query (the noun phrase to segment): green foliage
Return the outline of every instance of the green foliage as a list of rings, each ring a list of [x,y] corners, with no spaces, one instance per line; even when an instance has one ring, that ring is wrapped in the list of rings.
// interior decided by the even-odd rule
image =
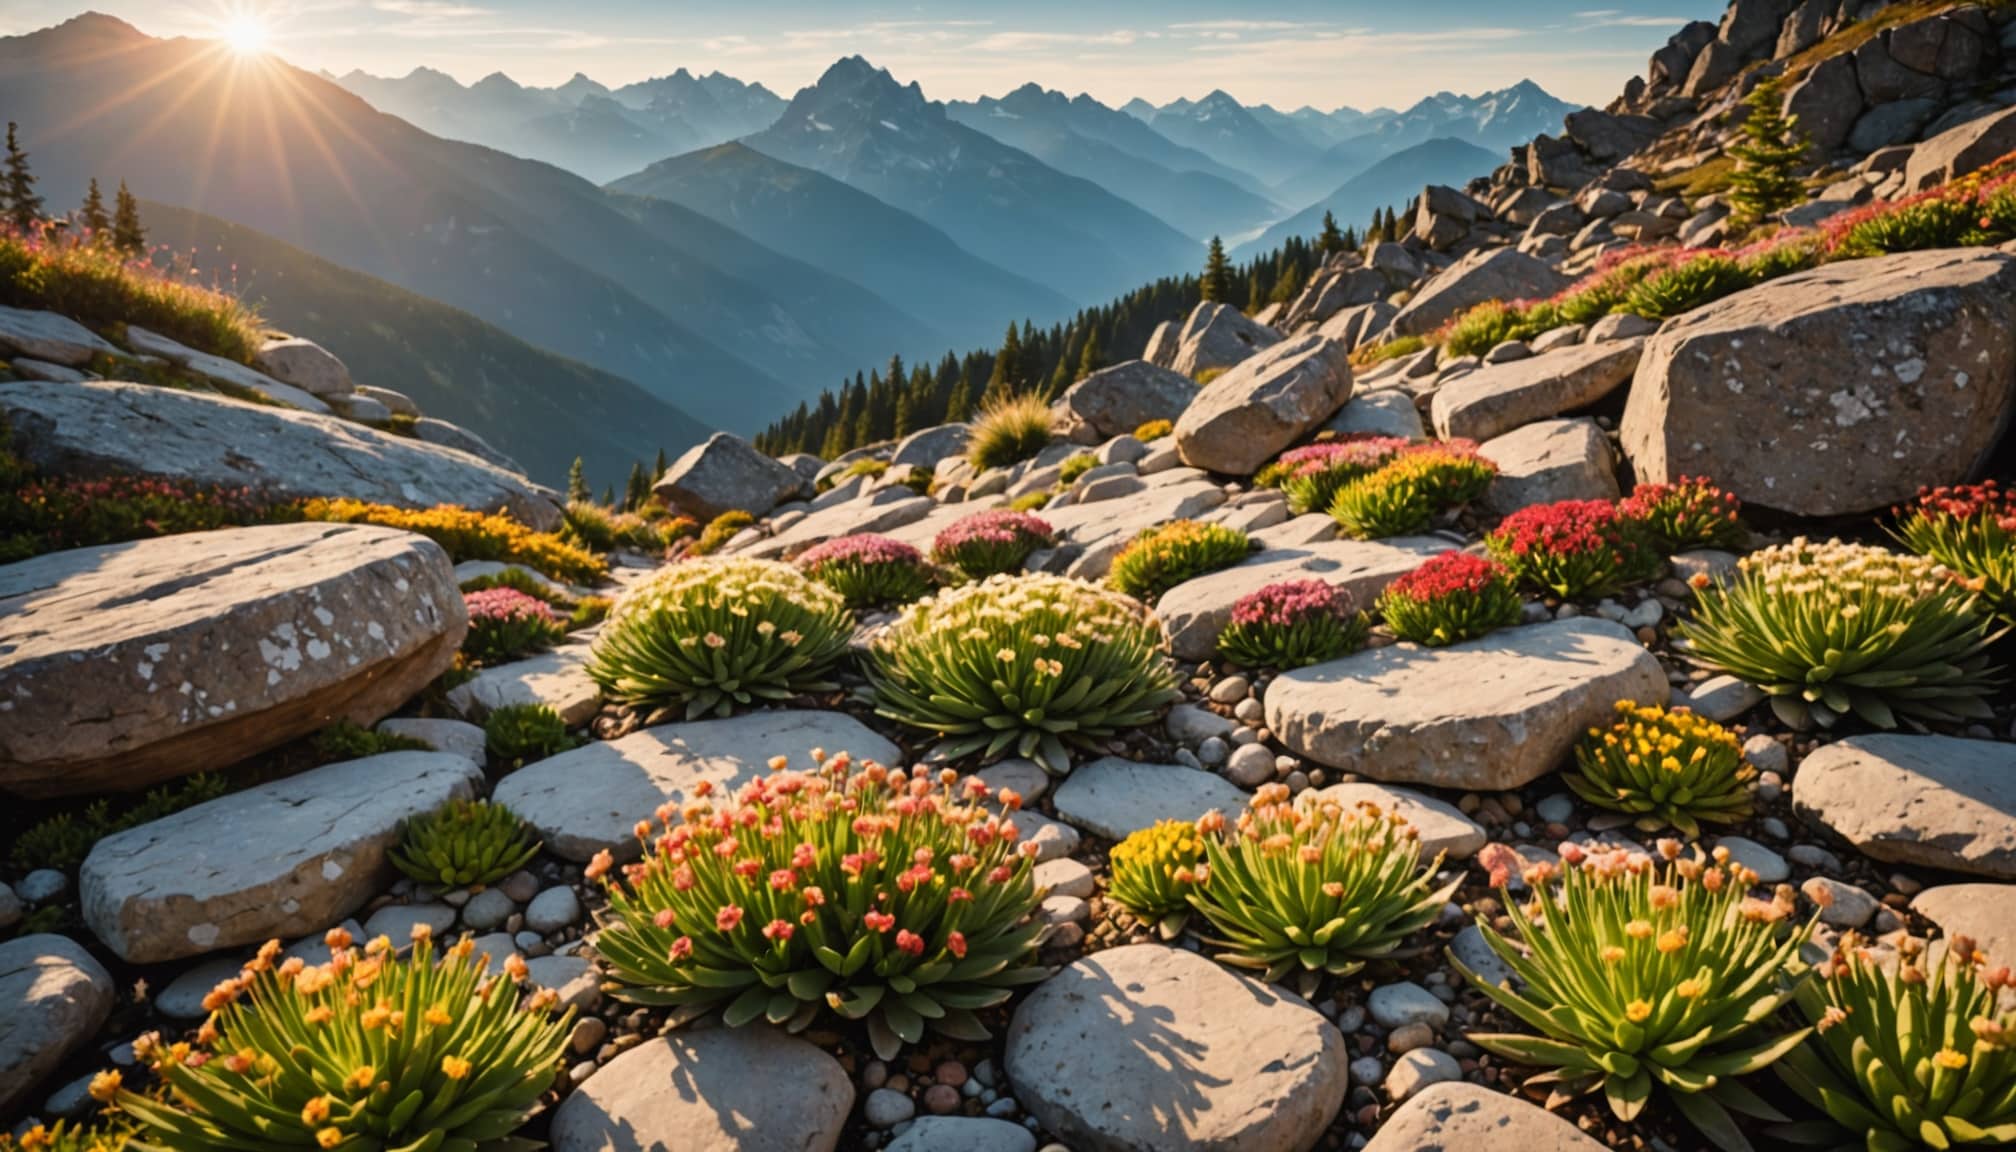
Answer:
[[[658,524],[636,513],[615,511],[588,500],[570,500],[563,510],[562,538],[579,546],[598,552],[610,552],[620,547],[646,553],[660,552],[677,538]]]
[[[826,491],[859,477],[877,478],[885,474],[889,466],[887,461],[873,457],[862,457],[851,462],[839,472],[817,485],[820,491]]]
[[[459,588],[465,594],[479,592],[495,588],[506,588],[539,599],[556,608],[567,608],[571,600],[552,583],[535,575],[528,570],[517,566],[508,566],[495,573],[474,577],[460,583]]]
[[[1205,301],[1228,303],[1233,302],[1233,280],[1232,271],[1221,239],[1214,235],[1209,242],[1206,261],[1200,284],[1201,297]]]
[[[8,484],[6,474],[0,474],[0,553],[0,562],[24,559],[37,554],[192,532],[264,523],[275,515],[272,503],[251,489],[208,486],[189,481],[131,477],[97,479],[28,477],[20,465],[0,471],[14,473],[18,486]]]
[[[1091,452],[1079,452],[1065,459],[1060,465],[1058,484],[1066,488],[1074,483],[1077,479],[1098,465],[1097,457]]]
[[[945,590],[912,605],[875,639],[866,665],[878,714],[949,740],[946,757],[978,753],[989,760],[1009,753],[1034,759],[1054,775],[1069,772],[1069,747],[1095,748],[1122,729],[1146,724],[1179,695],[1159,624],[1137,601],[1083,582],[1047,575],[1000,576]]]
[[[13,842],[8,855],[10,866],[23,872],[44,867],[68,872],[80,865],[98,840],[154,821],[226,794],[226,778],[216,773],[197,773],[148,791],[142,799],[114,814],[110,798],[95,799],[78,810],[55,813],[27,829]]]
[[[968,448],[968,458],[976,473],[999,467],[1004,468],[1034,457],[1051,441],[1052,417],[1047,404],[1038,396],[1022,395],[995,400],[988,404],[973,421]]]
[[[1115,590],[1143,601],[1152,601],[1181,582],[1237,564],[1249,554],[1253,546],[1244,532],[1226,525],[1188,520],[1180,520],[1147,530],[1136,536],[1113,560],[1107,581]]]
[[[366,728],[347,719],[340,719],[314,734],[310,741],[311,748],[317,758],[326,762],[355,760],[398,751],[433,751],[432,746],[423,741],[403,735]]]
[[[1683,261],[1647,277],[1631,289],[1620,310],[1654,321],[1660,321],[1689,311],[1749,287],[1752,281],[1745,268],[1732,258],[1718,253],[1706,253]]]
[[[1749,1152],[1750,1146],[1729,1115],[1730,1109],[1770,1119],[1784,1118],[1737,1079],[1771,1065],[1805,1038],[1807,1029],[1780,1033],[1772,1021],[1805,973],[1798,956],[1811,925],[1788,931],[1781,923],[1792,909],[1789,888],[1772,903],[1747,896],[1757,876],[1738,865],[1675,859],[1679,844],[1664,841],[1668,863],[1657,867],[1621,851],[1597,856],[1567,845],[1559,890],[1551,883],[1551,865],[1527,873],[1537,899],[1523,904],[1502,889],[1510,878],[1503,863],[1490,863],[1519,945],[1480,923],[1485,941],[1520,983],[1490,984],[1453,956],[1451,962],[1497,1005],[1543,1035],[1468,1033],[1468,1039],[1505,1060],[1548,1068],[1558,1090],[1570,1094],[1601,1089],[1614,1116],[1627,1123],[1636,1119],[1655,1088],[1663,1088],[1679,1112],[1714,1146],[1728,1152]]]
[[[734,709],[838,688],[830,675],[847,650],[854,620],[840,594],[783,563],[753,559],[691,560],[668,567],[633,587],[617,604],[597,637],[586,669],[610,701],[642,708],[681,707],[689,720],[710,714],[727,717]]]
[[[1231,621],[1222,629],[1216,643],[1220,654],[1233,663],[1248,668],[1295,669],[1336,659],[1363,647],[1370,622],[1352,606],[1348,592],[1319,580],[1298,580],[1273,584],[1242,596],[1234,605]]]
[[[1133,436],[1144,443],[1151,443],[1173,433],[1173,423],[1165,418],[1144,422],[1135,429]]]
[[[1662,555],[1697,549],[1739,549],[1749,535],[1740,518],[1740,500],[1703,478],[1681,477],[1676,483],[1640,483],[1618,509],[1623,516],[1639,524]]]
[[[121,324],[137,325],[191,347],[239,362],[248,361],[262,340],[263,324],[256,312],[236,297],[201,286],[184,265],[161,267],[123,254],[118,248],[86,243],[81,238],[46,235],[39,228],[24,232],[0,230],[0,305],[58,312],[96,330]]]
[[[487,886],[517,871],[533,859],[542,844],[534,839],[529,825],[506,806],[482,800],[453,799],[436,810],[408,819],[400,843],[390,851],[391,860],[402,873],[423,884],[445,888]]]
[[[577,631],[600,623],[613,608],[615,602],[612,598],[597,596],[587,596],[581,598],[573,607],[568,620],[568,631]]]
[[[360,957],[341,928],[329,933],[334,962],[295,974],[275,965],[280,945],[272,941],[238,978],[215,989],[205,1006],[216,1003],[204,1060],[193,1059],[188,1045],[166,1043],[150,1032],[135,1043],[135,1053],[171,1091],[150,1097],[119,1086],[119,1073],[101,1073],[92,1090],[142,1126],[145,1146],[172,1152],[207,1152],[222,1148],[457,1149],[517,1152],[533,1145],[509,1135],[528,1120],[559,1071],[573,1013],[551,1016],[556,994],[543,990],[522,1007],[510,983],[489,987],[488,957],[475,957],[469,940],[451,947],[437,963],[433,939],[423,933],[402,957],[385,940]],[[513,956],[506,974],[522,980],[524,961]]]
[[[492,762],[507,771],[513,771],[525,765],[576,748],[581,742],[569,734],[563,717],[548,705],[522,703],[501,706],[490,711],[484,722],[486,751]]]
[[[706,556],[716,552],[743,530],[753,525],[756,519],[750,513],[739,510],[731,510],[714,517],[690,547],[689,554],[695,556]]]
[[[1999,1008],[1997,996],[2012,985],[2007,966],[1989,972],[1970,938],[1951,938],[1936,957],[1920,952],[1914,943],[1896,964],[1878,963],[1851,934],[1820,974],[1797,990],[1798,1004],[1815,1031],[1805,1042],[1772,1067],[1779,1080],[1827,1119],[1779,1131],[1786,1142],[1893,1152],[1972,1145],[2007,1145],[2016,1139],[2016,1013]]]
[[[1410,335],[1400,337],[1375,345],[1366,346],[1354,354],[1354,358],[1366,365],[1374,365],[1414,354],[1428,347],[1426,339],[1420,336]]]
[[[1439,554],[1386,586],[1377,606],[1389,629],[1399,638],[1429,647],[1440,647],[1480,637],[1492,631],[1520,623],[1522,604],[1511,573],[1503,565],[1474,554],[1452,551]]]
[[[1762,79],[1742,101],[1748,113],[1741,127],[1742,140],[1727,150],[1736,163],[1729,179],[1729,200],[1735,210],[1734,221],[1740,227],[1750,227],[1776,212],[1804,201],[1805,189],[1797,174],[1810,148],[1810,140],[1784,112],[1785,84],[1782,75]]]
[[[1290,513],[1297,516],[1327,510],[1342,486],[1381,468],[1409,446],[1406,440],[1395,437],[1371,437],[1362,439],[1322,442],[1287,452],[1264,469],[1271,484],[1261,484],[1257,473],[1254,481],[1261,486],[1278,486],[1286,497]]]
[[[1475,445],[1463,440],[1425,444],[1401,450],[1384,465],[1339,487],[1327,509],[1345,536],[1358,539],[1376,539],[1413,533],[1427,529],[1437,515],[1482,497],[1496,473],[1496,466],[1475,453]]]
[[[8,224],[16,231],[24,234],[36,229],[41,218],[43,198],[33,190],[37,179],[32,175],[27,152],[18,145],[16,123],[9,120],[6,133],[4,175],[0,175],[0,205],[4,205]]]
[[[1299,970],[1305,994],[1323,974],[1350,976],[1370,961],[1392,955],[1406,938],[1432,922],[1462,882],[1460,878],[1437,890],[1432,883],[1442,857],[1422,866],[1418,833],[1410,824],[1367,803],[1352,809],[1311,796],[1292,804],[1286,785],[1270,782],[1257,790],[1249,810],[1228,830],[1223,815],[1210,813],[1200,820],[1209,872],[1191,889],[1190,902],[1215,928],[1222,963],[1263,972],[1267,981],[1278,981]]]
[[[1054,494],[1050,489],[1043,489],[1023,494],[1011,500],[1008,506],[1010,510],[1018,512],[1032,512],[1040,510],[1048,505]]]
[[[1622,701],[1615,706],[1620,719],[1607,729],[1591,728],[1575,747],[1576,771],[1565,776],[1570,788],[1593,805],[1633,816],[1639,829],[1650,832],[1669,825],[1690,838],[1700,835],[1702,823],[1732,824],[1750,816],[1749,786],[1757,772],[1745,759],[1736,737],[1722,726],[1685,710],[1674,711]]]
[[[643,840],[644,862],[622,883],[607,879],[611,915],[596,944],[612,975],[611,993],[624,1001],[674,1008],[686,1016],[718,1004],[729,1027],[763,1020],[800,1032],[830,1009],[844,1019],[863,1021],[878,1057],[893,1061],[904,1045],[921,1043],[927,1028],[959,1041],[981,1041],[990,1036],[975,1012],[1003,1004],[1015,988],[1040,981],[1048,972],[1031,964],[1045,928],[1031,916],[1038,904],[1033,854],[1019,850],[1005,814],[991,814],[972,804],[986,789],[954,795],[949,771],[934,794],[920,774],[929,803],[918,806],[905,773],[874,766],[853,773],[848,755],[828,757],[813,774],[777,771],[724,803],[721,820],[696,817]],[[590,866],[590,876],[606,874],[611,862],[606,851]]]
[[[1474,307],[1463,313],[1450,327],[1443,345],[1447,354],[1453,356],[1482,355],[1506,340],[1528,340],[1546,329],[1537,326],[1529,314],[1518,307],[1501,301],[1490,301]]]
[[[1763,688],[1780,718],[1797,727],[1812,721],[1828,728],[1848,713],[1880,728],[1895,728],[1900,718],[1917,723],[1950,723],[1988,719],[1994,714],[1986,701],[2001,682],[1987,648],[1996,637],[1978,597],[1926,558],[1900,556],[1877,547],[1830,542],[1816,545],[1802,538],[1743,557],[1736,578],[1699,587],[1695,613],[1676,628],[1690,658]]]
[[[1808,235],[1794,235],[1788,239],[1770,244],[1743,257],[1740,262],[1741,270],[1751,283],[1758,284],[1817,266],[1827,257],[1826,245],[1819,237]]]
[[[88,1124],[60,1121],[52,1127],[37,1123],[25,1128],[18,1141],[12,1134],[0,1133],[0,1152],[123,1152],[131,1146],[133,1136],[132,1125],[119,1118]]]
[[[1107,896],[1139,918],[1156,924],[1164,939],[1172,939],[1179,934],[1189,914],[1188,892],[1196,880],[1196,870],[1203,860],[1204,844],[1193,823],[1166,819],[1127,835],[1109,854],[1111,873]]]
[[[1901,511],[1893,534],[1910,552],[1933,559],[1961,577],[1980,594],[1984,606],[2006,624],[2016,625],[2016,496],[1992,480],[1976,485],[1934,489],[1921,493],[1916,503]]]

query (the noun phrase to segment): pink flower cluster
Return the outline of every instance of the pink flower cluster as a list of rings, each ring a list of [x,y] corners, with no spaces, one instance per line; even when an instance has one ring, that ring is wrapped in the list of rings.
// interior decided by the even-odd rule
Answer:
[[[1323,616],[1349,617],[1352,610],[1347,592],[1318,580],[1296,580],[1272,584],[1241,597],[1235,604],[1232,615],[1232,624],[1250,626],[1270,624],[1289,628],[1300,621]]]
[[[463,594],[470,621],[507,621],[531,618],[549,624],[558,625],[561,620],[548,604],[523,592],[507,587],[496,587]]]
[[[1332,466],[1347,465],[1369,471],[1383,465],[1395,455],[1409,448],[1411,443],[1406,438],[1360,434],[1347,438],[1308,445],[1282,453],[1276,460],[1283,478],[1308,475],[1329,470]]]
[[[1055,530],[1046,521],[1027,513],[1008,510],[992,510],[965,517],[940,532],[934,542],[934,549],[941,554],[952,552],[970,543],[1011,544],[1034,540],[1047,542],[1055,538]]]
[[[1417,602],[1430,603],[1452,595],[1479,595],[1496,582],[1510,582],[1511,574],[1504,566],[1489,558],[1466,552],[1448,551],[1437,555],[1392,582],[1388,589],[1390,595],[1407,598]]]
[[[1615,505],[1605,500],[1570,500],[1523,508],[1506,517],[1493,536],[1514,555],[1523,556],[1538,550],[1553,555],[1587,554],[1620,551],[1620,535],[1616,530],[1618,511]]]
[[[918,549],[906,543],[880,534],[864,533],[836,538],[817,545],[797,557],[797,564],[808,570],[814,570],[826,564],[849,562],[872,566],[888,564],[921,565],[924,559]]]

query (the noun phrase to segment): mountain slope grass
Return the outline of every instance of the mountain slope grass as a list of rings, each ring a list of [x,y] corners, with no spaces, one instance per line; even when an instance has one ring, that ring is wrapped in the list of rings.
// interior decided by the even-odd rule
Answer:
[[[120,324],[135,324],[200,350],[246,363],[259,345],[261,326],[258,314],[238,298],[191,282],[177,270],[123,257],[108,246],[79,243],[39,229],[28,234],[0,228],[0,306],[56,312],[97,330]]]

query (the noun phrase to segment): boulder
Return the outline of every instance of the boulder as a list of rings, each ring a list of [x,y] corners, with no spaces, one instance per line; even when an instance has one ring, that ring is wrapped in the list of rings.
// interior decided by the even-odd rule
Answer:
[[[1975,939],[1978,950],[1986,954],[1991,966],[2016,964],[2016,884],[1962,883],[1926,888],[1911,900],[1911,908],[1937,925],[1947,937],[1964,935]]]
[[[1170,368],[1174,364],[1178,349],[1178,335],[1183,327],[1174,321],[1163,321],[1153,330],[1141,356],[1144,361],[1159,367]]]
[[[1324,323],[1343,310],[1377,301],[1389,291],[1386,276],[1380,271],[1364,267],[1332,268],[1320,274],[1299,293],[1276,325],[1281,331],[1294,331],[1312,325]],[[1257,316],[1261,322],[1273,323]]]
[[[1357,394],[1322,427],[1326,430],[1342,436],[1355,435],[1395,436],[1413,440],[1425,439],[1426,432],[1412,397],[1400,389],[1387,389],[1375,392]]]
[[[252,393],[262,400],[319,414],[329,414],[332,409],[317,396],[241,363],[191,348],[146,329],[128,325],[125,334],[126,343],[138,354],[158,357],[222,386],[227,391]]]
[[[1582,1133],[1570,1122],[1511,1095],[1465,1081],[1434,1084],[1416,1093],[1383,1122],[1362,1152],[1482,1152],[1487,1149],[1501,1149],[1505,1152],[1602,1152],[1604,1145]]]
[[[1907,192],[1920,191],[1964,176],[2016,150],[2016,106],[1976,118],[1932,137],[1913,149],[1904,170],[1904,187]]]
[[[654,486],[654,492],[675,508],[705,523],[729,511],[742,511],[759,517],[806,486],[801,476],[791,468],[762,453],[741,437],[722,432],[691,448],[675,460]]]
[[[415,420],[412,426],[413,436],[422,442],[460,452],[512,473],[523,475],[525,471],[522,465],[506,454],[496,449],[476,433],[448,421],[424,416]]]
[[[1146,764],[1109,756],[1078,766],[1055,791],[1051,800],[1057,815],[1066,822],[1106,839],[1117,840],[1165,819],[1192,821],[1213,808],[1233,816],[1246,807],[1248,796],[1229,781],[1212,773],[1178,765]]]
[[[1412,235],[1433,250],[1446,251],[1467,236],[1473,224],[1481,217],[1489,217],[1488,209],[1463,192],[1445,185],[1428,185],[1419,195],[1412,224]]]
[[[1924,97],[1880,103],[1869,108],[1857,119],[1849,137],[1849,149],[1860,154],[1913,141],[1937,113],[1940,104],[1935,98]]]
[[[1189,377],[1145,360],[1125,362],[1093,373],[1066,390],[1058,404],[1074,418],[1091,426],[1102,438],[1130,434],[1142,424],[1155,420],[1175,421],[1197,395],[1199,388]]]
[[[1317,329],[1317,334],[1340,341],[1349,349],[1354,349],[1368,342],[1390,324],[1399,309],[1385,300],[1375,301],[1340,311],[1323,322]]]
[[[906,487],[898,485],[883,488],[815,510],[772,536],[741,550],[741,554],[763,558],[786,557],[827,539],[862,533],[887,533],[922,519],[941,507],[931,497],[918,494]]]
[[[1192,952],[1152,943],[1113,948],[1079,960],[1038,986],[1017,1008],[1007,1036],[1005,1066],[1019,1102],[1050,1132],[1080,1152],[1285,1152],[1313,1148],[1341,1106],[1348,1086],[1348,1051],[1337,1029],[1300,999],[1271,984],[1240,975]]]
[[[385,424],[391,420],[392,410],[380,402],[354,392],[330,394],[324,398],[334,413],[349,421],[374,425]]]
[[[1078,554],[1068,562],[1069,575],[1096,581],[1106,575],[1113,557],[1140,532],[1172,520],[1194,518],[1227,502],[1224,488],[1187,469],[1191,476],[1155,486],[1122,501],[1047,509],[1041,515]],[[1176,473],[1164,471],[1149,478],[1157,481]]]
[[[0,1115],[12,1115],[31,1102],[36,1087],[77,1051],[92,1042],[113,1008],[116,996],[111,976],[85,948],[64,935],[32,934],[0,942]]]
[[[1209,383],[1184,411],[1174,430],[1177,451],[1185,464],[1221,473],[1246,476],[1329,418],[1351,397],[1352,381],[1346,346],[1313,333],[1274,345]]]
[[[1036,1152],[1037,1144],[1035,1137],[1027,1128],[1009,1121],[984,1117],[944,1116],[926,1115],[913,1120],[900,1136],[887,1146],[887,1152]]]
[[[1528,506],[1567,500],[1616,500],[1620,494],[1615,473],[1615,462],[1608,440],[1592,419],[1552,419],[1531,424],[1483,443],[1479,453],[1499,467],[1483,502],[1488,511],[1501,516]]]
[[[899,473],[906,468],[919,467],[933,471],[941,460],[963,454],[971,434],[970,424],[955,422],[919,430],[903,438],[897,445],[888,462],[891,471]]]
[[[1887,862],[1917,865],[2003,880],[2016,879],[2016,744],[1933,735],[1882,734],[1855,736],[1819,748],[1801,762],[1793,782],[1793,802],[1799,814],[1833,830],[1870,858]]]
[[[326,396],[351,392],[354,386],[347,368],[342,361],[313,341],[296,337],[278,337],[266,341],[253,356],[253,366],[270,377],[317,396]]]
[[[83,918],[103,943],[128,963],[154,963],[319,931],[340,921],[381,892],[396,873],[387,851],[398,843],[405,820],[458,798],[474,797],[485,781],[477,764],[453,754],[410,751],[336,763],[227,795],[98,841],[80,869]]]
[[[1676,33],[1652,56],[1647,69],[1648,92],[1667,91],[1683,83],[1691,70],[1695,58],[1706,44],[1715,39],[1718,30],[1715,24],[1697,20],[1689,23]]]
[[[1177,349],[1169,367],[1182,375],[1193,378],[1215,369],[1228,369],[1258,352],[1280,341],[1280,334],[1251,320],[1231,305],[1206,301],[1199,304],[1176,335]]]
[[[1800,128],[1807,133],[1819,155],[1826,155],[1843,148],[1865,107],[1852,57],[1838,54],[1818,64],[1790,89],[1785,100],[1785,113],[1797,117]]]
[[[15,452],[44,475],[91,477],[129,475],[253,489],[280,501],[337,496],[421,510],[442,503],[503,512],[541,531],[551,531],[562,523],[556,495],[516,474],[465,456],[339,419],[175,389],[128,383],[51,384],[0,381],[0,413],[12,428]]]
[[[95,356],[119,357],[121,351],[80,324],[55,312],[26,310],[0,306],[0,351],[64,366],[75,367],[85,365]]]
[[[1192,662],[1214,657],[1219,635],[1230,622],[1237,599],[1268,585],[1289,580],[1318,579],[1345,590],[1356,607],[1368,609],[1390,582],[1454,545],[1437,537],[1400,537],[1376,541],[1334,540],[1295,547],[1273,547],[1256,552],[1237,565],[1190,579],[1166,591],[1156,604],[1175,657]]]
[[[568,644],[519,660],[482,669],[447,693],[446,702],[457,714],[479,724],[494,710],[511,705],[544,705],[553,708],[569,726],[580,726],[593,718],[599,707],[600,689],[585,671],[592,647],[583,643]]]
[[[0,789],[31,797],[137,789],[189,772],[224,768],[344,718],[367,726],[405,703],[451,664],[466,630],[466,614],[445,553],[425,537],[374,526],[313,522],[205,532],[50,554],[0,568],[0,676],[8,686],[0,727]]]
[[[1549,263],[1511,248],[1499,247],[1474,251],[1428,281],[1392,320],[1392,329],[1398,335],[1425,335],[1463,311],[1486,301],[1550,297],[1571,283]]]
[[[1799,0],[1733,0],[1722,16],[1718,39],[1747,59],[1774,45],[1780,34],[1781,27]]]
[[[1483,367],[1437,389],[1430,406],[1431,420],[1439,437],[1490,440],[1534,422],[1595,404],[1628,380],[1639,363],[1645,342],[1633,340],[1571,346],[1521,360]]]
[[[1972,476],[1994,449],[2016,403],[2016,258],[1994,251],[1944,249],[1832,264],[1755,287],[1670,321],[1651,339],[1640,362],[1621,426],[1623,447],[1640,483],[1706,475],[1747,503],[1807,517],[1878,511],[1911,497],[1921,486],[1958,483]]]
[[[1565,119],[1565,129],[1569,137],[1579,144],[1594,158],[1601,161],[1614,161],[1633,154],[1658,137],[1663,126],[1650,116],[1622,115],[1591,108],[1582,108],[1568,114]]]
[[[1664,705],[1670,689],[1657,659],[1622,625],[1587,617],[1501,630],[1475,640],[1434,650],[1403,642],[1280,675],[1264,696],[1267,725],[1291,753],[1379,781],[1471,790],[1499,790],[1519,787],[1558,767],[1584,729],[1608,721],[1618,700]]]
[[[782,710],[648,728],[612,741],[598,742],[531,764],[499,781],[492,798],[523,814],[538,830],[549,852],[580,863],[606,848],[623,860],[639,854],[632,827],[667,801],[677,804],[695,798],[694,787],[704,780],[728,792],[766,773],[771,756],[786,756],[795,768],[810,769],[812,748],[850,752],[857,762],[871,760],[892,765],[900,763],[901,750],[848,715],[833,712]]]
[[[568,1096],[553,1116],[550,1138],[556,1152],[834,1152],[855,1100],[849,1075],[833,1057],[813,1044],[758,1022],[741,1027],[677,1032],[640,1044],[606,1064]]]
[[[1368,783],[1349,783],[1330,786],[1315,793],[1320,799],[1334,802],[1348,808],[1368,803],[1409,823],[1419,834],[1424,858],[1431,859],[1438,854],[1446,854],[1451,861],[1459,861],[1475,855],[1487,842],[1486,830],[1451,804],[1412,790]]]
[[[354,395],[377,402],[393,413],[417,418],[422,414],[418,406],[406,393],[387,388],[359,384],[354,387]]]

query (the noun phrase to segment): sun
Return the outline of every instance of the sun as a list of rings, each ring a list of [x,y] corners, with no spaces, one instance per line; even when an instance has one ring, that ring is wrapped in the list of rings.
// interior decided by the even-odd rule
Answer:
[[[254,14],[240,13],[229,18],[220,25],[219,32],[224,41],[234,53],[243,56],[259,55],[266,51],[270,37],[270,31],[263,19]]]

